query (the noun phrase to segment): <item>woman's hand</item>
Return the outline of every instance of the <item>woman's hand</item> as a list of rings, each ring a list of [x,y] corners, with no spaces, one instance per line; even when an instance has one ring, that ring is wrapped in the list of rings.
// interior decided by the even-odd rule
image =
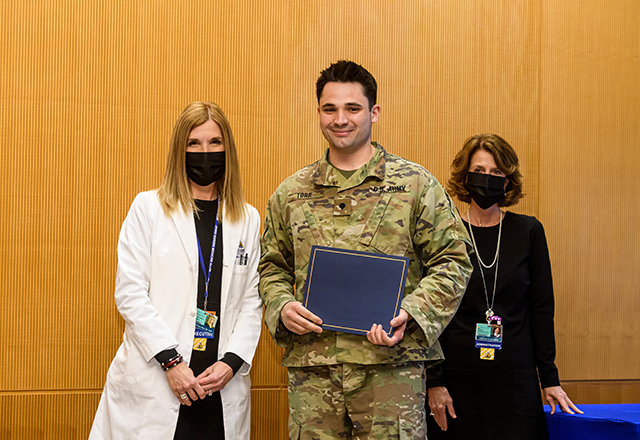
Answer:
[[[201,373],[197,378],[199,384],[209,396],[214,392],[221,390],[233,377],[233,370],[228,364],[218,361]]]
[[[428,403],[432,414],[439,427],[444,431],[446,431],[448,427],[446,413],[447,409],[452,418],[457,418],[453,406],[452,400],[448,391],[444,386],[429,388],[428,391]]]
[[[190,406],[192,400],[203,399],[206,394],[202,387],[194,376],[192,371],[185,362],[180,362],[180,363],[166,371],[165,372],[168,383],[173,393],[180,402],[182,404]],[[186,396],[186,398],[180,398]]]
[[[561,386],[554,386],[552,387],[548,387],[543,389],[545,399],[549,404],[551,408],[550,414],[554,414],[556,409],[557,404],[563,412],[571,414],[579,413],[580,414],[584,414],[569,398]]]

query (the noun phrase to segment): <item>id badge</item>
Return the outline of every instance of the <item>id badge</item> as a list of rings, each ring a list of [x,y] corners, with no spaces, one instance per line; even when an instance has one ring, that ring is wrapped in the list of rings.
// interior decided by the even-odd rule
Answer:
[[[475,344],[475,348],[491,348],[500,350],[502,347],[503,326],[500,324],[491,324],[479,323],[476,325]]]
[[[198,308],[197,313],[195,331],[194,338],[199,339],[197,338],[213,339],[215,334],[215,329],[217,322],[218,318],[215,312],[209,312]]]
[[[199,308],[197,309],[196,324],[208,328],[215,329],[217,322],[218,318],[215,311],[205,311]]]
[[[200,338],[213,339],[215,334],[215,330],[210,328],[208,328],[197,323],[196,322],[196,326],[194,334],[194,338]]]

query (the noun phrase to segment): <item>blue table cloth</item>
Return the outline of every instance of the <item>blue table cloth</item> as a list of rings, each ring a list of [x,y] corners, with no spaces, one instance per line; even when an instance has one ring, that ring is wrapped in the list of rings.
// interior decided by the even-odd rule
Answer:
[[[550,415],[550,406],[544,405],[550,440],[640,440],[640,404],[603,404],[601,405],[577,405],[584,413],[583,415],[577,414],[573,415],[562,413],[557,407],[554,415]]]

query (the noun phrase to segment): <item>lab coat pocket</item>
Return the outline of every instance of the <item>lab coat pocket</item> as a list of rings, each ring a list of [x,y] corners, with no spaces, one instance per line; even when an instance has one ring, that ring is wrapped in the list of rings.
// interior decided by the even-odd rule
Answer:
[[[233,275],[236,276],[246,276],[248,273],[248,267],[249,266],[245,265],[234,264],[233,271]]]
[[[153,384],[153,374],[150,374],[149,365],[135,347],[129,342],[125,334],[124,340],[115,357],[109,370],[107,384],[112,390],[118,393],[127,392],[130,399],[149,397]],[[156,363],[154,358],[149,361]],[[159,365],[152,366],[159,368]]]

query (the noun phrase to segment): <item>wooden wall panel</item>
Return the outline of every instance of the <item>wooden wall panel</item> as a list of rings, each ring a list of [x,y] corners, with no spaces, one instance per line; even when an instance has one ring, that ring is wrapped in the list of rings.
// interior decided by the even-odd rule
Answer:
[[[271,440],[288,438],[287,418],[288,410],[288,402],[286,389],[272,389],[256,388],[255,385],[252,389],[252,418],[251,423],[252,439],[257,440]]]
[[[236,129],[243,167],[254,165],[245,175],[248,199],[258,206],[264,205],[269,187],[261,184],[257,173],[259,156],[249,154],[246,137],[267,138],[265,126],[272,126],[271,135],[278,139],[277,126],[264,118],[249,118],[245,109],[257,109],[258,97],[265,89],[245,81],[251,77],[254,84],[269,78],[263,67],[271,52],[259,46],[272,47],[272,39],[261,37],[260,30],[269,30],[278,18],[262,15],[263,23],[254,33],[243,30],[250,3],[240,8],[214,2],[175,11],[169,2],[112,5],[98,2],[88,9],[82,4],[49,3],[43,8],[17,2],[3,2],[3,77],[9,84],[2,90],[3,229],[6,233],[2,252],[3,268],[24,268],[9,272],[2,279],[3,292],[20,292],[7,297],[7,312],[20,319],[3,320],[12,339],[2,339],[10,356],[3,358],[3,377],[9,389],[75,388],[79,383],[99,388],[104,380],[104,372],[119,343],[122,327],[112,299],[117,233],[135,192],[157,187],[162,177],[171,126],[186,103],[196,98],[217,100],[226,110]],[[206,24],[202,17],[232,16],[208,38],[195,38],[192,29]],[[40,365],[60,355],[64,360],[45,377],[33,378],[23,364]],[[238,46],[250,51],[253,59],[238,67],[233,61],[242,54]],[[259,202],[252,199],[264,192]]]
[[[5,440],[21,439],[40,440],[83,440],[87,438],[100,396],[100,392],[90,392],[64,393],[62,394],[41,392],[6,395],[0,395],[0,439]]]
[[[132,2],[57,0],[41,3],[7,0],[0,3],[0,225],[0,434],[34,438],[86,438],[109,364],[121,340],[123,325],[113,303],[117,234],[135,193],[157,187],[162,178],[172,124],[187,103],[197,99],[217,101],[227,113],[236,137],[247,198],[263,215],[267,199],[281,180],[319,156],[327,146],[318,128],[314,82],[321,70],[337,59],[348,58],[364,64],[377,78],[382,115],[373,135],[390,151],[425,165],[442,182],[446,181],[450,162],[468,135],[498,132],[514,145],[522,161],[527,196],[515,210],[540,217],[547,229],[558,296],[558,363],[569,388],[587,399],[607,402],[633,394],[637,388],[619,391],[639,377],[638,300],[634,271],[639,262],[637,229],[639,182],[638,124],[640,119],[638,35],[639,7],[634,0],[616,0],[604,6],[593,0],[573,6],[540,0],[477,2],[443,0],[391,2],[325,0],[321,2],[254,0],[176,3],[165,0]],[[281,353],[264,328],[253,370],[253,438],[283,438],[286,431],[286,373],[280,365]],[[46,408],[51,414],[33,425],[29,408]]]
[[[538,113],[539,4],[535,1],[493,2],[481,5],[465,2],[345,2],[334,0],[319,3],[292,2],[296,50],[290,54],[293,77],[299,79],[289,88],[289,100],[292,106],[289,127],[291,172],[316,159],[327,145],[317,127],[316,100],[313,86],[320,71],[337,59],[354,59],[366,66],[375,76],[379,86],[378,101],[382,108],[381,116],[374,128],[374,137],[390,151],[424,165],[443,183],[448,179],[450,163],[467,138],[474,134],[490,132],[500,133],[519,150],[525,173],[532,175],[527,181],[528,196],[517,209],[531,213],[537,213]]]
[[[253,387],[262,388],[275,388],[282,387],[286,388],[287,381],[285,368],[280,366],[281,364],[284,349],[276,346],[271,337],[265,325],[263,324],[262,332],[260,337],[259,348],[256,353],[251,371],[250,372]]]
[[[578,402],[582,404],[611,404],[640,403],[640,380],[614,380],[602,381],[578,380],[576,381],[561,381],[562,386],[574,403]]]
[[[640,184],[639,164],[640,110],[640,6],[637,2],[617,0],[606,4],[597,1],[544,3],[541,63],[541,119],[540,216],[547,229],[556,285],[558,361],[562,380],[591,380],[640,379],[640,298],[636,274],[640,265],[640,236],[638,227]],[[640,402],[640,392],[634,400]]]

